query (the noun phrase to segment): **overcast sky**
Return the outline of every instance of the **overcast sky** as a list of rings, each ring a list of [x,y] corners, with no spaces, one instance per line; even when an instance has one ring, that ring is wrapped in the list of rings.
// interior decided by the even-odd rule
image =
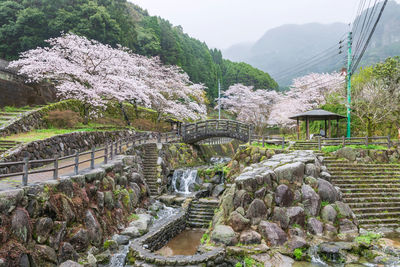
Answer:
[[[290,23],[301,24],[313,22],[327,23],[338,22],[342,22],[349,23],[354,19],[358,6],[360,0],[128,0],[134,3],[149,11],[150,15],[160,16],[168,20],[175,25],[181,25],[189,35],[207,43],[211,47],[223,49],[237,43],[255,41],[261,37],[267,30],[281,25]]]

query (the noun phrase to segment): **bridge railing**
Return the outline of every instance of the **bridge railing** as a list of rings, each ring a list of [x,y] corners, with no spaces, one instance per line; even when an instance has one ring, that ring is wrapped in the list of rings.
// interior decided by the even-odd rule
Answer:
[[[62,157],[55,155],[54,158],[38,160],[29,160],[29,158],[24,158],[23,161],[13,162],[4,162],[0,163],[0,168],[4,171],[0,175],[0,179],[22,177],[22,185],[27,186],[29,175],[52,172],[53,179],[59,179],[59,171],[65,169],[73,167],[73,174],[79,174],[79,165],[90,162],[90,169],[95,169],[95,160],[103,159],[103,163],[107,164],[108,160],[112,160],[115,156],[132,147],[146,143],[157,142],[166,142],[166,143],[180,140],[180,136],[176,132],[160,133],[145,132],[147,133],[135,134],[126,138],[120,139],[110,142],[108,142],[100,147],[92,146],[91,150],[82,152],[76,150],[74,154]],[[38,164],[39,166],[50,165],[43,169],[37,168]],[[59,166],[62,161],[67,164]],[[17,171],[8,171],[11,169],[16,170]],[[65,162],[69,160],[71,162]]]

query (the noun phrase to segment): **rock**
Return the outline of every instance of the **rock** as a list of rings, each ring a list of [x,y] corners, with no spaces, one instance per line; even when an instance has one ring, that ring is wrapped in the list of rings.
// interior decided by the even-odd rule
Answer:
[[[306,214],[310,215],[311,216],[316,216],[319,214],[321,201],[319,195],[308,185],[303,185],[301,191],[302,189],[302,203],[303,203]]]
[[[109,263],[109,262],[111,258],[111,254],[109,250],[107,250],[95,256],[98,263],[102,264],[106,264]]]
[[[54,264],[57,264],[57,257],[56,253],[53,248],[50,247],[45,245],[36,245],[35,247],[35,251],[39,257],[41,262],[43,263],[46,262],[50,262]],[[43,265],[45,265],[44,263]]]
[[[22,189],[8,189],[10,190],[5,190],[0,192],[0,213],[4,213],[8,212],[11,207],[17,207],[20,201],[23,199],[24,195],[24,190]]]
[[[286,214],[289,219],[289,225],[291,225],[296,224],[301,226],[304,227],[305,223],[305,213],[303,208],[296,206],[298,207],[291,207],[287,208],[286,213]]]
[[[309,163],[307,165],[306,163],[305,170],[305,174],[312,177],[317,178],[319,175],[319,170],[316,166],[315,164]]]
[[[73,190],[74,192],[73,184],[71,180],[72,179],[67,178],[65,179],[60,179],[58,184],[56,187],[58,192],[62,192],[63,193],[67,196],[71,198],[73,197]]]
[[[245,230],[247,231],[243,231],[240,236],[240,243],[245,244],[260,244],[261,242],[261,235],[255,231],[251,230]]]
[[[339,233],[344,234],[357,234],[358,232],[358,227],[352,223],[349,219],[340,219],[339,222]]]
[[[316,178],[309,176],[305,178],[305,183],[310,186],[314,189],[316,189],[318,187],[318,183]]]
[[[220,184],[221,182],[221,177],[220,175],[216,175],[212,178],[211,178],[210,182],[214,184]]]
[[[84,219],[86,229],[88,229],[89,238],[90,238],[92,245],[97,246],[98,246],[102,243],[103,237],[103,232],[101,227],[99,223],[91,210],[87,210],[85,217],[85,221]]]
[[[329,182],[331,182],[331,175],[327,172],[321,172],[320,175],[321,178]]]
[[[309,218],[307,222],[307,228],[310,233],[314,235],[322,235],[323,231],[323,223],[318,220],[319,219],[313,218]]]
[[[353,218],[354,216],[354,215],[350,207],[346,204],[342,202],[336,200],[335,205],[338,212],[338,215],[343,218]]]
[[[325,236],[332,239],[336,237],[337,233],[338,233],[336,227],[332,226],[334,225],[328,224],[324,224],[324,236]]]
[[[254,193],[255,198],[261,199],[265,199],[264,198],[266,192],[266,188],[264,187],[258,190]]]
[[[294,260],[287,256],[285,256],[277,252],[276,252],[269,261],[264,263],[264,267],[289,267],[293,265],[294,261]]]
[[[289,226],[289,218],[287,215],[286,208],[279,207],[275,207],[273,212],[272,221],[273,221],[279,224],[279,226],[283,229],[287,229]]]
[[[51,218],[45,217],[37,220],[35,226],[35,231],[36,239],[39,244],[44,244],[48,239],[50,235],[50,233],[53,227],[53,221]]]
[[[73,246],[76,251],[81,252],[87,249],[90,243],[89,234],[87,230],[85,229],[80,229],[71,237],[70,242]]]
[[[304,238],[306,238],[306,234],[303,229],[302,229],[298,227],[293,227],[288,230],[288,234],[290,237],[297,236]]]
[[[268,243],[272,246],[276,246],[283,245],[287,240],[287,236],[285,232],[275,223],[273,223],[265,221],[261,221],[259,225],[258,226],[258,230]]]
[[[329,203],[333,203],[338,199],[337,194],[337,192],[334,186],[329,182],[325,180],[319,178],[317,181],[318,181],[318,193],[320,197],[321,201],[328,201]]]
[[[211,238],[214,242],[219,243],[221,243],[227,245],[234,245],[237,243],[236,236],[234,231],[230,226],[222,225],[217,225],[211,234]]]
[[[82,265],[74,261],[70,260],[69,260],[67,261],[66,261],[60,264],[59,267],[82,267],[85,265]]]
[[[250,205],[246,213],[246,217],[250,219],[252,224],[257,224],[267,213],[268,212],[266,207],[263,201],[259,199],[254,199]]]
[[[305,171],[305,164],[302,162],[294,162],[296,163],[291,163],[275,168],[274,172],[275,171],[278,183],[282,183],[285,182],[302,184],[303,182],[303,178]]]
[[[235,209],[239,207],[244,207],[242,208],[247,209],[250,204],[252,200],[251,196],[250,195],[247,191],[243,190],[238,190],[234,197],[234,205]]]
[[[140,237],[142,235],[136,227],[128,227],[122,230],[121,235],[130,236],[128,237],[133,238]]]
[[[29,240],[31,236],[32,232],[32,227],[30,223],[30,218],[28,213],[25,209],[19,208],[17,210],[16,208],[14,215],[12,216],[11,223],[11,232],[14,237],[20,242],[23,243],[27,243]]]
[[[62,243],[62,244],[58,254],[58,258],[60,262],[63,262],[69,260],[74,260],[74,261],[78,260],[79,257],[77,253],[71,244],[67,242]]]
[[[292,204],[294,199],[294,195],[292,191],[287,185],[282,184],[278,186],[275,193],[275,201],[278,206],[282,206],[286,207],[291,205]]]
[[[326,221],[327,222],[335,222],[337,214],[337,213],[333,206],[331,205],[327,205],[322,209],[321,214],[322,220]]]
[[[129,242],[129,237],[128,237],[125,235],[119,235],[117,234],[112,237],[113,241],[114,239],[118,244],[119,245],[127,245]]]
[[[103,245],[104,250],[105,249],[108,249],[112,251],[114,251],[118,249],[118,243],[114,240],[106,240]]]
[[[232,185],[229,189],[225,190],[224,195],[223,193],[221,205],[223,211],[223,215],[226,219],[228,217],[231,212],[235,209],[234,206],[234,200],[236,188],[236,185]]]
[[[236,211],[233,211],[230,215],[230,216],[228,220],[229,224],[236,232],[240,232],[249,227],[250,225],[250,220],[244,217],[243,215]]]
[[[288,242],[288,247],[292,252],[296,249],[299,248],[303,248],[307,246],[307,243],[305,239],[301,237],[297,236],[293,236]]]
[[[152,221],[152,217],[150,215],[146,214],[139,214],[137,219],[133,221],[129,224],[129,227],[136,227],[140,234],[142,235],[148,232],[150,225]]]
[[[350,161],[354,161],[356,160],[357,152],[352,148],[348,147],[344,147],[340,149],[336,152],[337,157],[341,158],[345,158],[349,160]]]
[[[218,197],[222,194],[225,189],[225,185],[223,184],[218,184],[220,185],[216,185],[213,190],[211,195],[213,196],[211,197]]]
[[[97,205],[101,212],[102,210],[103,212],[104,206],[104,194],[103,192],[99,192],[99,190],[96,194],[97,198]]]
[[[104,204],[106,208],[110,210],[114,209],[114,204],[113,193],[111,191],[107,191],[105,192],[104,193]]]
[[[95,256],[93,254],[89,253],[87,257],[87,261],[89,266],[97,266],[97,260]]]

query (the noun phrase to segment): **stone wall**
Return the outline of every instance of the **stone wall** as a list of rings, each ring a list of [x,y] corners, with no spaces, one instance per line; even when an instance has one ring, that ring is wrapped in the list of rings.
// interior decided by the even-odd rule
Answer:
[[[93,145],[97,146],[105,144],[108,141],[126,138],[135,134],[131,131],[124,130],[122,131],[92,132],[76,132],[62,135],[58,135],[50,138],[31,142],[19,147],[5,155],[1,160],[1,162],[11,162],[22,161],[26,156],[31,160],[49,159],[54,158],[56,154],[60,157],[66,156],[74,154],[76,150],[81,151],[85,151],[90,150]],[[0,168],[0,173],[16,172],[20,170],[23,166],[12,166],[10,167]],[[37,167],[42,166],[42,164],[34,164],[30,167]],[[148,133],[143,133],[139,135],[144,135]]]
[[[224,262],[225,252],[223,248],[215,248],[209,252],[197,254],[189,256],[174,256],[166,257],[153,253],[153,251],[160,249],[172,238],[184,230],[186,225],[186,211],[182,210],[177,214],[168,219],[162,226],[149,232],[145,235],[137,239],[131,244],[128,259],[129,264],[136,266],[145,266],[146,263],[154,264],[157,266],[170,266],[181,265],[179,266],[191,265],[191,266],[203,263],[214,264],[208,266],[216,266],[219,264]]]
[[[48,84],[31,84],[25,83],[25,78],[21,76],[17,75],[16,71],[7,69],[8,62],[0,59],[0,107],[9,106],[14,106],[19,107],[29,105],[40,105],[56,101],[56,96],[54,88]]]
[[[84,252],[91,246],[99,248],[91,252],[96,255],[95,251],[102,251],[105,240],[128,225],[128,217],[138,208],[144,208],[148,198],[148,188],[143,179],[143,174],[140,166],[142,158],[133,156],[119,156],[108,164],[87,173],[59,180],[52,180],[41,184],[31,185],[23,188],[0,192],[0,266],[56,266],[62,262],[69,260],[78,261],[79,253]]]

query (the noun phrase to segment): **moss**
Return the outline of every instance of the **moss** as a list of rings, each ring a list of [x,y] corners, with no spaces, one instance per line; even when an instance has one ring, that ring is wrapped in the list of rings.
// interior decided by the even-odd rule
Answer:
[[[134,213],[130,215],[129,214],[128,219],[129,221],[133,221],[139,219],[139,216],[136,214]]]
[[[374,240],[381,238],[381,235],[377,233],[371,232],[366,232],[368,233],[359,236],[355,238],[355,242],[366,247],[369,247]]]

